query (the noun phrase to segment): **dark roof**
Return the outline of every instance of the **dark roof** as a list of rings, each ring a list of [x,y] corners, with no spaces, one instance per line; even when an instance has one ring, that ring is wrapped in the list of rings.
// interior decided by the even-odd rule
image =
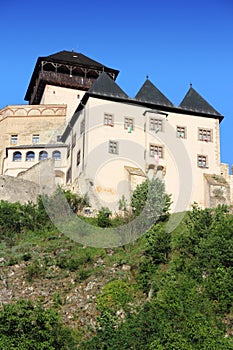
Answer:
[[[104,71],[99,77],[88,91],[88,94],[94,95],[98,95],[111,97],[124,98],[122,99],[128,98],[128,96]]]
[[[186,110],[198,112],[208,114],[215,116],[221,116],[221,114],[214,109],[192,86],[190,86],[189,90],[180,104],[179,107]]]
[[[38,57],[36,64],[34,68],[28,88],[25,95],[25,100],[30,102],[30,97],[32,92],[34,88],[35,83],[41,69],[42,63],[44,61],[50,62],[52,64],[57,63],[66,66],[72,65],[71,66],[77,67],[75,72],[79,70],[83,73],[83,68],[87,68],[91,71],[93,70],[100,71],[104,71],[110,74],[113,78],[115,80],[119,73],[119,70],[114,69],[106,66],[82,54],[72,51],[68,51],[64,50],[48,56]]]
[[[80,65],[98,68],[102,70],[105,68],[109,68],[98,62],[86,56],[81,53],[79,53],[72,51],[68,51],[64,50],[57,53],[47,56],[48,57],[43,57],[43,59],[52,61],[57,62],[59,62],[67,64]]]
[[[136,99],[143,102],[149,102],[155,104],[159,106],[173,106],[172,102],[168,100],[164,94],[157,88],[153,84],[149,79],[147,79],[142,86],[136,95],[135,98]]]
[[[7,147],[7,149],[29,149],[46,148],[67,148],[68,146],[66,144],[62,143],[58,143],[54,144],[33,144],[23,145],[19,145]]]

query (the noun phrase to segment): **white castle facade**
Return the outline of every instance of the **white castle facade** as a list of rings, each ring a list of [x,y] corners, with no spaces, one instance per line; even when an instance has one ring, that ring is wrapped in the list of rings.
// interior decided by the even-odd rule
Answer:
[[[219,203],[231,204],[233,200],[233,177],[229,173],[228,165],[220,162],[220,138],[219,129],[223,116],[218,112],[191,86],[179,106],[174,106],[172,102],[147,78],[134,98],[130,98],[115,82],[119,71],[105,66],[79,53],[62,51],[51,56],[39,57],[35,66],[25,98],[29,105],[7,106],[0,110],[1,150],[0,158],[2,175],[25,178],[37,181],[34,172],[45,160],[52,159],[55,183],[88,196],[91,204],[96,210],[104,205],[117,212],[120,199],[124,196],[129,204],[132,192],[136,186],[147,178],[160,177],[165,182],[166,192],[172,195],[172,210],[177,212],[189,209],[195,201],[202,207],[214,207]]]

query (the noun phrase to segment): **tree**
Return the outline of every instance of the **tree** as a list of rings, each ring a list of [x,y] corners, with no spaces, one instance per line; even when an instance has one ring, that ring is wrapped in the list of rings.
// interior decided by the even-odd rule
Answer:
[[[21,300],[13,304],[4,305],[0,312],[0,348],[3,350],[60,350],[67,350],[65,349],[73,350],[77,348],[77,346],[72,336],[71,330],[63,326],[60,319],[60,316],[51,309],[44,309],[41,304],[35,305],[30,301]]]
[[[158,220],[163,220],[167,218],[171,203],[171,195],[166,194],[164,182],[163,182],[158,178],[152,178],[152,180],[147,179],[141,184],[137,186],[133,193],[131,200],[131,205],[133,212],[135,216],[139,216],[143,212],[143,218],[152,223],[156,222]]]

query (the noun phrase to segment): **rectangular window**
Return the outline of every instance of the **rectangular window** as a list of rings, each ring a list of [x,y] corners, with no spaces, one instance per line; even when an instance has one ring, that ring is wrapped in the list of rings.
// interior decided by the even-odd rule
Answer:
[[[109,153],[114,154],[118,154],[118,142],[113,141],[109,141]]]
[[[33,134],[32,139],[32,143],[34,144],[35,143],[39,143],[39,134]]]
[[[77,167],[80,163],[81,157],[81,154],[80,149],[77,154]]]
[[[66,181],[68,184],[71,180],[71,168],[69,168],[66,175]]]
[[[203,168],[208,168],[207,157],[208,156],[202,155],[198,155],[197,158],[197,163],[198,167]]]
[[[177,138],[184,138],[182,139],[186,138],[186,129],[185,127],[177,126],[177,133],[176,131]]]
[[[152,157],[156,157],[154,156],[161,158],[163,158],[164,155],[163,148],[162,146],[154,145],[155,144],[150,144],[150,156]]]
[[[158,132],[159,131],[163,131],[163,123],[162,119],[160,119],[150,118],[150,130],[153,130]]]
[[[208,142],[212,142],[212,130],[210,129],[205,129],[199,128],[198,131],[198,140]]]
[[[105,114],[104,117],[104,125],[113,127],[114,126],[113,115],[111,114]]]
[[[70,154],[70,143],[67,148],[67,158],[69,158]]]
[[[17,144],[18,142],[18,135],[11,135],[11,144]]]
[[[76,133],[74,133],[72,137],[72,148],[75,147],[76,143]]]
[[[124,120],[124,128],[128,130],[128,132],[132,132],[134,128],[134,120],[131,118],[127,118],[127,116]]]
[[[85,131],[85,120],[84,118],[81,122],[80,127],[80,135],[84,133]]]

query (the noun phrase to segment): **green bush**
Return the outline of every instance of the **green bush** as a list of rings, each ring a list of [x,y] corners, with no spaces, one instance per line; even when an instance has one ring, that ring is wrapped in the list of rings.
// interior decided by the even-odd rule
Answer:
[[[0,348],[3,350],[65,350],[72,350],[77,349],[71,330],[63,326],[60,316],[56,312],[51,309],[44,309],[42,304],[34,305],[31,301],[21,300],[13,304],[4,305],[0,311]]]
[[[110,217],[111,213],[110,209],[106,207],[102,207],[98,213],[97,218],[97,222],[99,227],[103,227],[103,228],[111,226],[111,222]]]

